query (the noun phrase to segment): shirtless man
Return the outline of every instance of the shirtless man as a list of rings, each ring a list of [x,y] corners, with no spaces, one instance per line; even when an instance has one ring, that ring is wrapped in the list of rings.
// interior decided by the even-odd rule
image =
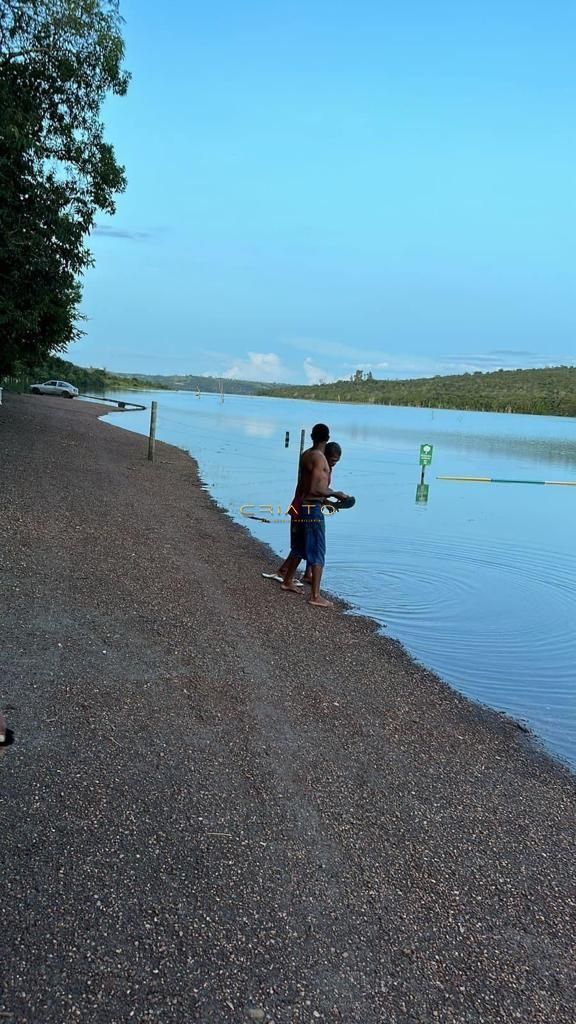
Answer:
[[[309,604],[318,607],[331,607],[333,603],[320,596],[320,585],[325,557],[325,517],[321,507],[329,497],[342,501],[349,497],[342,492],[332,490],[329,485],[330,468],[324,452],[329,438],[329,429],[323,424],[317,424],[312,431],[313,447],[302,454],[299,467],[299,476],[296,494],[299,504],[299,514],[292,519],[291,540],[291,552],[286,564],[286,572],[281,589],[292,592],[299,592],[292,578],[301,560],[305,559],[311,567],[312,578]]]
[[[332,471],[340,460],[342,453],[341,447],[336,441],[329,441],[325,446],[324,453],[330,469],[330,475],[328,481],[329,487],[331,482]],[[265,578],[272,579],[282,583],[286,572],[289,555],[274,573],[261,573]],[[289,511],[291,519],[300,517],[300,502],[297,493],[291,503]],[[307,562],[305,573],[302,579],[308,583],[312,583],[312,576],[311,567]],[[340,509],[339,503],[335,502],[327,501],[326,504],[331,506],[329,514]],[[298,580],[293,580],[296,586],[303,586]],[[355,499],[349,499],[353,504]]]

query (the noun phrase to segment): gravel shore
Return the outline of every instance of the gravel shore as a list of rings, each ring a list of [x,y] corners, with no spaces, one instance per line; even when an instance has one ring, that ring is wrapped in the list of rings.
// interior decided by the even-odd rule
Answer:
[[[15,741],[0,749],[2,918],[0,1020],[12,1024],[145,1024],[225,1024],[245,1021],[416,1024],[574,1024],[576,904],[575,872],[575,776],[541,753],[512,722],[465,700],[416,663],[366,619],[313,609],[259,576],[270,554],[216,507],[198,480],[195,463],[179,450],[159,444],[154,466],[146,461],[146,440],[97,420],[103,408],[55,398],[5,395],[0,411],[2,590],[0,706]]]

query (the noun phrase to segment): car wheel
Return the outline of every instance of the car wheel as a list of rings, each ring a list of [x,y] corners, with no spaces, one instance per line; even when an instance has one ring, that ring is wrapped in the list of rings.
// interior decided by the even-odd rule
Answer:
[[[64,397],[69,399],[73,397],[70,393],[66,391],[62,391],[61,393],[61,397]]]
[[[31,390],[32,394],[39,395],[41,394],[41,391],[37,388],[32,388]]]

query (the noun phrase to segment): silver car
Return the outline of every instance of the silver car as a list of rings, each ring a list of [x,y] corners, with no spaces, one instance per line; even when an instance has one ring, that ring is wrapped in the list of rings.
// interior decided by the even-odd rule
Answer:
[[[76,397],[79,393],[78,389],[69,383],[59,380],[50,380],[41,384],[34,384],[30,386],[30,391],[34,394],[39,394],[57,395],[63,397],[72,398]]]

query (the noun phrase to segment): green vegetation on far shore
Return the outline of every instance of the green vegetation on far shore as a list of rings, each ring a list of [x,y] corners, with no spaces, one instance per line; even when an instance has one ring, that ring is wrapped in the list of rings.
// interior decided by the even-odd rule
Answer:
[[[31,369],[21,367],[15,370],[14,375],[0,380],[0,384],[13,390],[27,390],[29,385],[55,378],[68,381],[84,393],[102,395],[109,391],[130,390],[186,390],[194,392],[198,388],[204,393],[218,393],[222,383],[227,394],[255,395],[312,400],[422,407],[576,417],[576,366],[563,366],[540,369],[512,370],[401,380],[377,380],[359,370],[349,379],[333,383],[308,386],[270,385],[258,382],[189,375],[142,375],[110,372],[101,368],[82,368],[57,356],[50,356]]]
[[[142,375],[123,373],[113,373],[101,368],[86,368],[78,366],[57,356],[50,356],[35,365],[32,369],[22,366],[14,367],[12,374],[0,379],[0,384],[11,390],[24,391],[33,383],[41,383],[54,378],[68,382],[79,388],[80,392],[88,394],[95,393],[99,396],[109,391],[138,390],[185,390],[194,391],[198,388],[205,393],[219,393],[222,380],[215,377],[205,377],[197,375]],[[235,394],[260,394],[266,386],[261,382],[226,379],[223,383],[225,392]]]
[[[300,399],[408,406],[576,417],[576,366],[560,366],[540,369],[503,370],[426,378],[397,380],[379,380],[359,370],[349,379],[331,383],[308,386],[273,386],[259,393],[279,397]]]
[[[145,374],[137,376],[140,386],[152,389],[160,388],[172,390],[196,391],[197,387],[203,393],[219,393],[222,382],[224,391],[228,393],[252,395],[266,393],[267,386],[263,382],[203,376],[190,374],[184,375],[149,375]],[[124,374],[119,374],[120,378],[124,378]]]

